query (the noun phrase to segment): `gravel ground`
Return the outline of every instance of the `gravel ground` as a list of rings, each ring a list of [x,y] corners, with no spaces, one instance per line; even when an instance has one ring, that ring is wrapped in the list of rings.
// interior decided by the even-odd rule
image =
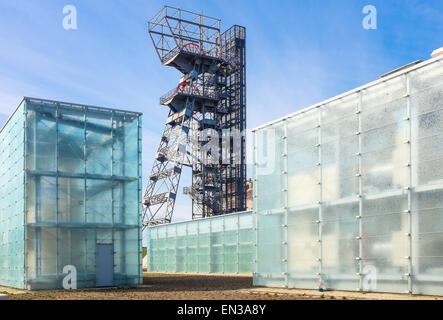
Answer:
[[[252,277],[248,276],[208,275],[197,275],[145,273],[144,278],[144,285],[139,288],[124,289],[124,288],[112,289],[64,291],[26,291],[11,293],[10,300],[30,300],[34,299],[41,300],[122,300],[130,299],[141,300],[252,300],[293,300],[322,299],[319,297],[311,296],[304,294],[287,294],[267,292],[248,292],[247,289],[253,289],[252,282]]]
[[[69,291],[60,290],[56,291],[26,291],[0,287],[0,292],[7,291],[11,300],[358,300],[425,300],[443,300],[443,297],[415,296],[404,294],[368,293],[337,291],[329,291],[322,293],[315,290],[290,289],[274,288],[252,287],[252,276],[225,275],[177,274],[149,273],[144,273],[144,285],[137,288],[121,288],[93,289]]]

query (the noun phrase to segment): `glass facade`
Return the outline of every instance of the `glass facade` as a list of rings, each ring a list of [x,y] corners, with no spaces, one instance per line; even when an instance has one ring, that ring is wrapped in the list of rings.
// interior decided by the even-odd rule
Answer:
[[[254,130],[254,212],[257,224],[257,256],[253,284],[266,286],[333,289],[443,295],[443,59],[432,59],[418,65],[329,100]]]
[[[24,144],[25,104],[21,103],[17,109],[0,132],[0,285],[19,288],[25,288],[25,228],[24,224],[25,200],[25,191],[24,152]]]
[[[77,267],[77,287],[95,286],[97,275],[102,272],[97,263],[97,248],[102,244],[113,245],[112,285],[133,285],[141,282],[141,114],[137,113],[35,99],[25,98],[20,106],[1,132],[2,148],[8,147],[7,152],[3,152],[1,183],[9,185],[5,192],[2,187],[2,208],[0,220],[9,222],[0,224],[0,254],[4,254],[7,260],[2,259],[0,272],[7,275],[0,276],[0,284],[21,288],[37,289],[62,287],[65,266],[71,265]]]
[[[255,249],[255,233],[253,229],[253,216],[251,211],[233,214],[223,215],[215,217],[150,227],[146,229],[148,242],[148,271],[155,272],[222,273],[234,273],[245,274],[253,272]]]

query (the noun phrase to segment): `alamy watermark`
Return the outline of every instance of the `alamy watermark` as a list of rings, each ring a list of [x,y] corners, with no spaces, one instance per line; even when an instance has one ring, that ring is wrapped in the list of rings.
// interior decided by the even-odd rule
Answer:
[[[63,274],[68,274],[63,278],[63,282],[62,284],[64,289],[67,290],[76,290],[77,288],[77,270],[75,266],[71,265],[66,265],[63,269]]]
[[[362,13],[367,15],[362,19],[362,25],[364,29],[368,30],[373,29],[377,29],[377,10],[375,6],[373,5],[367,5],[363,8]]]
[[[377,269],[375,266],[371,265],[365,265],[362,271],[363,275],[363,280],[362,287],[363,291],[376,291],[377,287]]]
[[[246,149],[246,145],[245,140],[246,130],[241,131],[234,128],[219,130],[210,129],[194,130],[184,140],[176,142],[175,145],[168,146],[167,150],[163,150],[164,154],[170,161],[174,160],[191,164],[201,163],[207,165],[230,164],[241,164],[243,153]]]
[[[73,5],[65,5],[62,11],[65,16],[64,17],[62,23],[64,29],[67,30],[77,30],[77,10],[75,6]]]

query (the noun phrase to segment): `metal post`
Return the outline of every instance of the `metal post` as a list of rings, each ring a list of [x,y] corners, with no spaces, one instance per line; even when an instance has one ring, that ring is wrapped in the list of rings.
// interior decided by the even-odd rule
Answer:
[[[34,235],[35,239],[34,240],[35,260],[36,268],[35,272],[38,279],[41,271],[41,229],[36,226]],[[40,175],[38,176],[33,176],[34,182],[34,216],[35,222],[40,222],[40,211],[39,207],[40,199]],[[37,142],[38,136],[37,137],[38,132],[37,128],[38,124],[38,112],[34,106],[34,121],[33,130],[34,160],[34,170],[38,170],[38,154],[39,150]]]
[[[288,137],[287,122],[286,118],[283,122],[284,133],[283,134],[283,152],[284,158],[282,172],[284,184],[282,194],[284,198],[284,220],[283,224],[284,246],[284,256],[282,260],[284,264],[284,269],[285,287],[287,288],[289,285],[289,274],[288,261],[289,257],[288,246],[288,208],[289,204],[288,195],[288,189],[289,185],[288,176]]]
[[[186,244],[185,247],[185,272],[187,273],[189,272],[188,267],[188,262],[186,258],[188,257],[188,244],[186,239],[185,243]],[[189,236],[188,229],[188,224],[186,224],[186,238],[187,240],[188,238],[188,234]]]
[[[411,115],[410,86],[410,78],[408,72],[405,76],[406,86],[406,91],[407,115],[405,119],[408,125],[408,161],[407,165],[408,171],[408,184],[406,188],[407,190],[407,206],[408,204],[407,213],[408,216],[407,221],[408,221],[407,232],[406,234],[409,248],[409,252],[407,257],[408,261],[408,271],[407,275],[408,283],[408,289],[407,293],[412,293],[412,270],[413,272],[412,263],[412,134]]]
[[[178,272],[178,258],[177,260],[178,252],[178,248],[177,250],[178,244],[178,226],[179,225],[175,224],[175,272]]]
[[[84,138],[83,144],[83,148],[84,156],[83,154],[84,160],[84,211],[84,216],[85,223],[86,225],[88,221],[87,216],[88,212],[87,211],[87,163],[87,122],[88,120],[87,115],[88,109],[89,108],[85,107],[84,112],[84,125],[83,140]]]
[[[255,242],[254,244],[255,248],[254,271],[254,276],[259,276],[258,261],[258,254],[259,234],[258,227],[259,229],[258,218],[258,205],[257,196],[258,188],[257,165],[257,149],[256,142],[257,136],[256,132],[253,132],[253,186],[252,184],[253,190],[253,212],[252,210],[253,216],[253,228],[255,235]]]
[[[240,264],[239,257],[239,251],[240,241],[239,237],[240,231],[240,218],[238,213],[237,215],[237,229],[236,231],[237,235],[236,254],[237,260],[236,266],[237,268],[236,273],[239,274],[240,272],[239,268]]]
[[[209,218],[208,223],[209,221],[209,253],[210,269],[209,271],[210,273],[213,272],[214,269],[213,264],[214,266],[212,251],[212,222]]]
[[[357,175],[358,179],[358,194],[359,212],[357,217],[359,226],[359,234],[357,238],[359,246],[359,254],[357,259],[359,266],[359,270],[358,274],[359,278],[359,286],[358,290],[361,291],[363,290],[363,253],[363,223],[362,219],[363,209],[363,201],[362,196],[363,192],[362,170],[362,138],[361,134],[362,126],[361,112],[362,104],[362,91],[359,91],[359,100],[356,113],[357,115],[358,127],[357,131],[358,141],[358,151],[356,155],[358,158],[358,171]]]
[[[137,131],[138,135],[137,140],[137,146],[138,152],[137,156],[138,168],[137,172],[138,184],[138,204],[137,208],[138,212],[138,225],[141,226],[142,224],[142,210],[141,206],[142,200],[142,186],[140,182],[142,175],[142,119],[141,115],[138,115],[137,120]],[[139,255],[140,275],[139,283],[142,284],[143,282],[143,260],[142,255]],[[143,247],[143,232],[141,228],[138,228],[139,236],[139,246],[141,250]],[[147,259],[149,262],[149,255]]]
[[[55,138],[56,140],[55,145],[56,167],[56,178],[55,176],[56,181],[55,186],[56,184],[56,279],[58,279],[59,273],[59,103],[57,103],[56,106],[56,115],[55,119],[56,127],[56,133]]]
[[[223,258],[222,262],[223,266],[223,270],[222,273],[224,274],[226,270],[224,269],[226,268],[225,265],[225,231],[226,233],[225,228],[225,220],[223,216],[222,220],[223,218],[223,230],[222,228],[223,241],[222,245],[223,251]]]
[[[88,221],[87,216],[87,122],[88,118],[87,117],[87,112],[88,108],[84,106],[83,113],[84,126],[83,131],[83,152],[84,180],[83,184],[84,184],[83,196],[84,214],[84,221],[85,225],[86,225]],[[97,232],[95,228],[94,233],[94,251],[96,250],[97,242]],[[86,250],[85,258],[86,262],[88,261],[86,256],[87,252],[87,243],[85,243],[86,247],[85,252]],[[70,213],[69,222],[71,222],[71,215]],[[95,264],[94,268],[97,264],[94,258]],[[71,213],[71,208],[70,211]],[[87,265],[86,268],[87,270]]]
[[[23,237],[24,243],[24,284],[27,284],[28,280],[28,272],[29,274],[28,265],[28,237],[29,237],[27,228],[28,218],[28,189],[27,184],[28,186],[27,160],[27,155],[28,131],[27,133],[28,125],[28,118],[27,103],[28,102],[24,101],[23,111],[24,116],[23,125],[24,134],[23,145],[23,165],[24,175],[23,179],[24,189],[24,221],[23,219],[24,225],[24,239]]]
[[[318,213],[318,257],[318,268],[319,284],[319,288],[322,284],[323,278],[323,257],[322,234],[323,212],[322,208],[323,206],[323,192],[322,194],[323,189],[322,185],[323,181],[322,158],[322,132],[321,128],[322,120],[322,111],[321,107],[318,107],[318,126],[317,124],[318,132],[318,145],[317,143],[318,151],[318,155],[319,179],[318,183],[319,187]]]
[[[197,236],[196,253],[197,269],[197,273],[201,272],[200,271],[199,264],[199,257],[200,239],[200,225],[199,227],[200,222],[198,219],[197,224],[197,229],[196,238]]]
[[[110,136],[111,142],[111,199],[112,197],[111,204],[111,229],[112,227],[111,234],[111,239],[113,247],[114,255],[116,251],[115,240],[115,210],[114,177],[114,166],[115,162],[114,157],[114,111],[111,112],[110,124],[111,134],[110,132],[111,138]],[[119,252],[120,256],[120,260],[121,266],[120,265],[120,271],[123,275],[125,272],[125,256],[126,256],[123,252]],[[124,238],[123,231],[119,234],[121,235],[120,242]],[[123,182],[119,182],[119,187],[123,187]],[[120,194],[123,194],[124,190],[120,190]],[[115,262],[113,270],[115,274]],[[126,247],[122,243],[122,248]]]

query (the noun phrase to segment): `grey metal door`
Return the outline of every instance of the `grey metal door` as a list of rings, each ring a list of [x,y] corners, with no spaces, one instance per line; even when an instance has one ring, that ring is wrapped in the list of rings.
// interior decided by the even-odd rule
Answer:
[[[96,278],[96,286],[113,286],[114,260],[114,250],[112,244],[97,244],[96,259],[96,266],[97,264],[96,273],[97,271]]]

